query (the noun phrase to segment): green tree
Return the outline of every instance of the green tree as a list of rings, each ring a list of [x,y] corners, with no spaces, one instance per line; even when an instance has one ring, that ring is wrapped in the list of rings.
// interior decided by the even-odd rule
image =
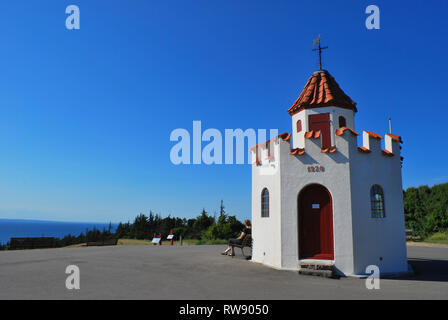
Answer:
[[[220,215],[217,221],[207,230],[203,234],[203,238],[208,239],[223,239],[234,238],[238,236],[241,232],[244,226],[241,222],[237,220],[235,216],[229,216],[226,214],[224,205],[221,199],[220,211]]]
[[[141,213],[135,218],[135,219],[131,229],[131,234],[133,238],[140,239],[149,239],[150,237],[150,221],[147,216]],[[150,216],[153,220],[152,214],[151,212]]]
[[[431,188],[427,186],[421,186],[417,188],[411,187],[406,190],[403,194],[404,202],[405,218],[406,228],[409,228],[413,230],[414,234],[424,238],[436,232],[444,231],[448,230],[448,183],[435,185]]]

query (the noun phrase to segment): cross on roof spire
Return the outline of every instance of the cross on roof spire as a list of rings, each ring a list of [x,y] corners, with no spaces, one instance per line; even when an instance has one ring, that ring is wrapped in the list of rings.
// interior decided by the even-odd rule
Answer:
[[[322,54],[322,50],[329,48],[327,47],[329,46],[323,47],[321,47],[320,42],[321,44],[320,33],[317,38],[314,40],[313,45],[314,46],[318,45],[318,48],[311,50],[314,51],[318,51],[319,57],[319,71],[322,71],[322,60],[321,58]]]

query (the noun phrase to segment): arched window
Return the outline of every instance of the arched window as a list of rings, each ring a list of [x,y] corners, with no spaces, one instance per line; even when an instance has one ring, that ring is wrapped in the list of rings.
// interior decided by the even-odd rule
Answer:
[[[261,217],[269,217],[269,192],[267,188],[264,188],[261,195]]]
[[[372,218],[384,218],[385,216],[384,194],[383,191],[382,187],[378,185],[373,185],[371,188],[370,194],[371,198],[371,214]]]
[[[345,117],[341,116],[339,116],[339,128],[346,127],[346,121]]]
[[[302,130],[302,125],[301,120],[298,120],[296,125],[297,129],[297,132],[301,132]]]

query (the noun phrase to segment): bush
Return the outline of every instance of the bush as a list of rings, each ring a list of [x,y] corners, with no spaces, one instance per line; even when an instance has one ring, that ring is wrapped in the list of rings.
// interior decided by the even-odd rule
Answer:
[[[119,223],[115,232],[112,232],[112,227],[110,223],[109,229],[101,231],[94,228],[93,230],[86,230],[85,234],[82,233],[78,236],[68,235],[55,241],[57,247],[67,246],[75,244],[85,243],[87,240],[94,242],[113,238],[126,239],[130,239],[149,240],[153,238],[154,233],[159,234],[165,239],[172,229],[177,240],[181,235],[183,239],[198,239],[203,241],[199,244],[217,244],[226,243],[228,238],[234,237],[238,236],[244,225],[233,216],[226,216],[223,203],[221,200],[221,215],[217,222],[213,216],[209,216],[204,208],[200,215],[194,219],[177,218],[169,216],[164,218],[150,211],[148,216],[142,213],[137,216],[133,223]],[[0,250],[6,249],[6,246],[0,246]]]
[[[225,214],[221,214],[217,222],[202,234],[202,239],[207,239],[211,240],[218,239],[224,239],[235,238],[239,236],[244,226],[241,222],[237,220],[235,216],[228,216]]]
[[[438,232],[428,237],[426,240],[428,242],[443,243],[448,244],[448,231],[443,231],[445,232]]]
[[[414,235],[426,238],[435,233],[448,230],[448,183],[435,185],[431,188],[427,186],[421,186],[417,188],[411,187],[403,192],[405,216],[406,227],[413,230]]]

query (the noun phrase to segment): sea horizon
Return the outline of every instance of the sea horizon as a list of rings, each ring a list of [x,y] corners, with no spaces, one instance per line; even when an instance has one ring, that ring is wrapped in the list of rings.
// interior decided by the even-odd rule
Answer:
[[[95,228],[99,230],[107,229],[110,223],[112,226],[112,230],[115,230],[119,223],[115,222],[85,222],[63,221],[44,220],[34,219],[18,219],[0,218],[0,243],[5,244],[10,241],[11,238],[16,237],[51,237],[62,238],[69,234],[76,236],[87,231],[85,229],[92,230]]]

